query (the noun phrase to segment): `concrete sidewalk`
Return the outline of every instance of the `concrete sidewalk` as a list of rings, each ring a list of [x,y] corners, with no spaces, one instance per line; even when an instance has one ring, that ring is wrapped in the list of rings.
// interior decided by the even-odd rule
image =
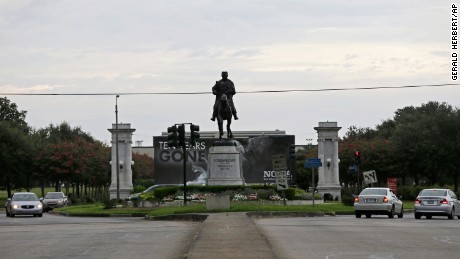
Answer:
[[[192,259],[201,258],[265,258],[263,259],[277,258],[269,243],[260,232],[252,220],[243,212],[230,212],[228,213],[220,213],[210,214],[207,219],[203,222],[200,230],[190,248],[189,252],[184,258]]]

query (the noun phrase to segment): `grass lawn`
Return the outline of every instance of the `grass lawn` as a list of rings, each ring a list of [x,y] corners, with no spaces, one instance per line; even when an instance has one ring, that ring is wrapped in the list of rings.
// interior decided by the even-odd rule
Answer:
[[[55,209],[56,212],[63,212],[75,215],[86,214],[100,215],[100,216],[112,214],[145,214],[151,216],[160,216],[174,214],[219,212],[221,211],[207,211],[205,203],[193,203],[186,206],[169,206],[161,207],[139,208],[128,207],[120,208],[104,209],[104,205],[100,203],[96,204],[78,205]],[[300,212],[313,212],[317,211],[326,212],[352,212],[354,211],[353,207],[347,206],[337,203],[324,204],[312,206],[313,205],[291,205],[287,206],[281,205],[276,205],[258,204],[254,202],[232,202],[230,209],[225,211],[239,212],[258,211],[276,211],[283,212],[281,211]]]
[[[205,203],[190,203],[186,206],[143,207],[129,207],[105,209],[103,203],[95,203],[97,204],[76,205],[55,209],[56,212],[64,212],[73,215],[91,214],[95,216],[106,216],[112,214],[139,214],[153,216],[159,216],[175,214],[194,213],[201,213],[224,212],[222,211],[207,211]],[[264,203],[250,202],[231,202],[230,209],[224,211],[239,212],[259,211],[276,212],[319,212],[354,213],[354,206],[346,206],[338,202],[334,202],[322,204],[318,204],[313,207],[312,205],[291,205],[287,206],[281,205],[272,205]],[[404,206],[405,210],[409,209],[413,209],[413,201],[405,201]]]

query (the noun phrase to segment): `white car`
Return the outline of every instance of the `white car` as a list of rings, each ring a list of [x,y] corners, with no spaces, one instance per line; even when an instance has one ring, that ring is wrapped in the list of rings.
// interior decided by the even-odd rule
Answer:
[[[43,206],[39,199],[35,193],[25,192],[19,192],[13,194],[11,198],[8,198],[5,207],[7,217],[13,217],[16,215],[31,215],[35,216],[42,217],[43,213]]]
[[[401,200],[397,197],[391,189],[387,188],[365,188],[355,199],[354,206],[355,210],[355,214],[356,218],[360,218],[363,213],[368,219],[373,215],[388,215],[389,218],[393,218],[395,214],[399,218],[403,218],[403,204]]]

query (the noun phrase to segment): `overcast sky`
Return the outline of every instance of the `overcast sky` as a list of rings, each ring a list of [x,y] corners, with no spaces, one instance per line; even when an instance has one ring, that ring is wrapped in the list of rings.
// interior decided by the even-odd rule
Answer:
[[[350,91],[268,93],[237,93],[243,91],[372,87],[388,87],[458,83],[451,80],[451,37],[452,1],[332,1],[278,0],[242,1],[183,0],[175,1],[59,0],[0,0],[0,95],[8,98],[27,113],[26,121],[33,127],[40,128],[66,121],[73,127],[79,126],[94,137],[105,142],[110,141],[110,134],[107,130],[115,120],[115,93],[210,92],[202,95],[121,95],[118,100],[119,122],[130,123],[135,130],[133,141],[142,140],[144,146],[152,146],[152,136],[158,136],[174,123],[190,122],[200,125],[201,131],[217,131],[217,124],[210,120],[214,99],[211,88],[223,70],[227,71],[237,90],[234,100],[240,119],[231,123],[234,131],[279,129],[296,136],[296,144],[305,144],[309,138],[316,142],[317,134],[313,128],[321,121],[337,121],[343,135],[351,125],[373,128],[384,120],[391,118],[396,110],[410,105],[418,106],[429,101],[445,102],[459,108],[460,86],[452,86]],[[61,94],[106,93],[114,95],[100,96],[19,96],[6,93],[46,93]]]

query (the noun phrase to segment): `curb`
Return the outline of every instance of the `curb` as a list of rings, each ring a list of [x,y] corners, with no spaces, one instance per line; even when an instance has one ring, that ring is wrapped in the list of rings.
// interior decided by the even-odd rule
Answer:
[[[281,212],[275,211],[277,212],[246,212],[246,215],[251,218],[267,218],[286,217],[321,217],[326,215],[335,216],[335,212]]]
[[[91,214],[83,213],[70,213],[72,214],[65,212],[51,212],[53,211],[47,213],[51,214],[64,216],[73,217],[146,217],[148,216],[144,213],[121,214],[98,213]]]
[[[159,216],[151,216],[145,215],[144,219],[148,220],[155,221],[188,221],[199,222],[203,222],[209,216],[206,214],[169,214],[171,215]]]

